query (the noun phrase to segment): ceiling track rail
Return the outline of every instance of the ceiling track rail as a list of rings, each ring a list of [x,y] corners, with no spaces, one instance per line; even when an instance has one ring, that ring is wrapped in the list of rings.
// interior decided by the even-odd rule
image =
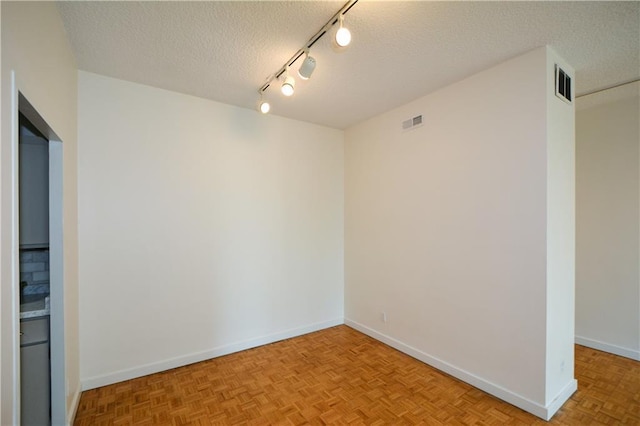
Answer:
[[[330,18],[321,29],[314,34],[301,49],[300,49],[275,73],[268,77],[266,83],[261,86],[258,91],[261,94],[270,86],[273,81],[279,79],[291,65],[292,65],[307,51],[330,30],[332,26],[338,22],[340,15],[344,15],[360,0],[349,0],[343,5],[341,9]]]

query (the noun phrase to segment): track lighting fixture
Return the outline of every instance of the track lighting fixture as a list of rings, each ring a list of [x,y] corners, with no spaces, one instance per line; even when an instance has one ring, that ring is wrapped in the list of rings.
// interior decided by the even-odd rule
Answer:
[[[263,101],[263,94],[271,85],[274,80],[278,81],[282,80],[281,90],[282,94],[288,97],[293,96],[295,85],[295,80],[289,73],[289,67],[304,55],[304,59],[298,70],[298,75],[304,80],[309,79],[316,68],[316,59],[309,55],[309,51],[313,45],[327,33],[335,24],[339,25],[332,42],[338,51],[342,51],[351,42],[351,33],[343,24],[344,16],[359,0],[348,0],[338,12],[331,17],[320,30],[275,73],[270,76],[265,83],[259,89],[260,99],[258,103],[258,110],[265,114],[269,112],[270,108],[269,102]]]
[[[267,114],[270,110],[270,106],[269,102],[265,101],[261,99],[258,105],[258,107],[259,111],[263,114]]]
[[[270,110],[270,105],[268,101],[264,100],[263,93],[262,91],[259,91],[260,98],[257,104],[257,110],[263,114],[267,114]]]
[[[316,66],[316,61],[313,57],[309,56],[309,52],[307,49],[305,52],[306,55],[304,60],[298,71],[298,75],[305,80],[309,79],[314,70]]]
[[[283,83],[281,87],[281,91],[285,96],[289,97],[293,95],[295,86],[295,81],[293,77],[289,75],[288,71],[287,69],[285,76],[286,76]]]
[[[341,48],[347,47],[351,41],[351,34],[348,28],[343,26],[344,15],[341,14],[338,18],[339,23],[339,27],[335,34],[334,41],[337,46]]]

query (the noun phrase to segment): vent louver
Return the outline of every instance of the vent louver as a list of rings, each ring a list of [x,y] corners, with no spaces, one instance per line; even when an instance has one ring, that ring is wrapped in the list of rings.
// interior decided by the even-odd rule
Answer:
[[[572,86],[571,77],[563,70],[556,64],[555,67],[555,90],[556,96],[568,103],[572,103]]]
[[[412,118],[403,121],[402,123],[402,127],[403,131],[405,131],[422,125],[423,123],[423,115],[419,115]]]

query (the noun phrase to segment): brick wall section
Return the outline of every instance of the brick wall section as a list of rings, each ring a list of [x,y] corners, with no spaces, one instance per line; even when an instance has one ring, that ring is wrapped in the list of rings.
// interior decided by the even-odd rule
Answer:
[[[40,294],[49,294],[49,249],[39,249],[37,250],[25,250],[20,252],[20,279],[23,295]]]

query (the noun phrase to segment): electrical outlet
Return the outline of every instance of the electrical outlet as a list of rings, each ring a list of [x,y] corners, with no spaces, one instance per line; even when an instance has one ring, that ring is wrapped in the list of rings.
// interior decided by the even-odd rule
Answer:
[[[565,366],[565,361],[563,361],[565,360],[561,361],[560,367],[560,371],[563,372],[564,372]]]
[[[387,322],[387,316],[386,312],[382,311],[384,312],[381,312],[381,321],[385,323]]]

